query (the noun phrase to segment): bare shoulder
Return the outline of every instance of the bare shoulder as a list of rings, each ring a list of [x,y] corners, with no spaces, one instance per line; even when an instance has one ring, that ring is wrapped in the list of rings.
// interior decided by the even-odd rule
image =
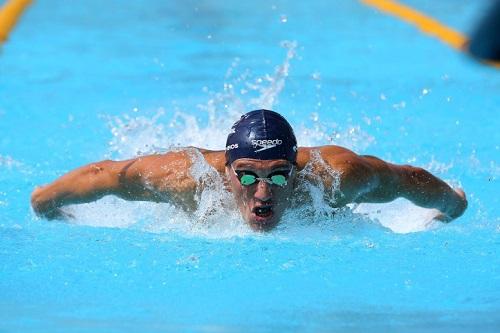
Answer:
[[[204,150],[200,150],[207,163],[211,166],[221,174],[224,174],[225,168],[225,151],[221,150],[217,151],[211,150],[202,149]]]
[[[217,170],[224,169],[224,151],[214,151],[192,147],[182,148],[162,154],[157,154],[137,157],[137,158],[130,160],[121,162],[126,168],[128,163],[129,165],[130,171],[136,171],[147,170],[150,172],[162,172],[169,170],[179,172],[189,169],[197,158],[200,157],[204,158],[206,162]]]
[[[300,147],[298,151],[297,164],[299,170],[303,169],[308,163],[317,164],[325,164],[340,171],[346,171],[359,164],[363,164],[364,160],[361,156],[346,148],[334,145],[324,145],[326,146],[312,147]]]
[[[299,148],[298,155],[298,170],[306,168],[322,181],[327,188],[333,186],[338,186],[340,196],[334,199],[339,206],[355,201],[358,196],[374,188],[378,182],[377,173],[374,172],[376,168],[374,162],[379,160],[373,157],[359,155],[348,149],[338,146],[331,145],[327,146]]]
[[[224,157],[223,152],[217,151],[211,151],[192,147],[188,147],[165,153],[138,157],[131,160],[119,162],[120,172],[119,170],[120,177],[130,183],[142,184],[148,184],[160,191],[169,189],[179,191],[193,190],[197,185],[196,181],[191,177],[190,169],[197,158],[204,158],[207,163],[219,171],[224,169]]]

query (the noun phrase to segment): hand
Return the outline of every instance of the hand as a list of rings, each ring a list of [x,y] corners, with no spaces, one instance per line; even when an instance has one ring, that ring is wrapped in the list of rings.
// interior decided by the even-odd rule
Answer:
[[[59,207],[56,206],[53,200],[47,199],[47,187],[36,187],[32,194],[31,199],[31,204],[34,211],[37,216],[51,220],[64,220],[73,219],[74,217],[72,214],[65,212]]]
[[[435,216],[434,215],[433,220],[439,221],[444,223],[448,223],[452,221],[452,219],[447,215],[440,212]]]
[[[56,208],[43,214],[43,217],[49,220],[68,220],[76,218],[71,214],[62,210],[61,208]]]
[[[468,204],[465,193],[461,188],[455,188],[457,189],[453,189],[455,193],[458,197],[454,208],[450,213],[446,214],[442,212],[435,216],[434,219],[443,222],[447,223],[457,218],[463,214],[468,205]]]
[[[465,193],[461,188],[456,188],[454,190],[458,197],[457,204],[454,211],[450,214],[452,218],[453,219],[457,218],[463,214],[466,209],[468,205],[468,204]]]

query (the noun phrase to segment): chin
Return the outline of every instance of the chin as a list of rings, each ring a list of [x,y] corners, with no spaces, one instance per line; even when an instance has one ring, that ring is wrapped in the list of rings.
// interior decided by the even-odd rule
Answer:
[[[249,223],[250,226],[253,231],[264,232],[271,231],[277,224],[278,223],[270,224],[260,224],[256,222],[252,223]]]
[[[275,216],[269,219],[264,219],[253,216],[247,220],[247,222],[251,228],[255,231],[269,231],[276,227],[279,222],[279,218]]]

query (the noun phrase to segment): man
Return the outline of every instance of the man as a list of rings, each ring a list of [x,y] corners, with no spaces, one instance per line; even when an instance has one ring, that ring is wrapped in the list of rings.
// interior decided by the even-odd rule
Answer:
[[[373,156],[360,156],[349,150],[338,146],[304,147],[298,148],[293,130],[287,121],[278,113],[267,110],[255,110],[244,115],[233,126],[227,139],[225,151],[212,151],[195,148],[188,148],[159,155],[144,156],[124,161],[104,161],[87,165],[70,172],[48,185],[36,188],[32,195],[32,207],[39,216],[51,219],[68,217],[61,208],[66,205],[94,201],[106,195],[114,195],[129,200],[168,202],[192,211],[196,206],[195,193],[203,184],[192,177],[190,170],[197,153],[222,176],[228,190],[232,193],[243,218],[254,230],[269,230],[277,225],[285,210],[291,205],[292,199],[295,203],[307,201],[307,194],[301,185],[305,182],[319,183],[327,189],[332,189],[325,199],[334,207],[341,207],[349,203],[374,202],[389,202],[401,196],[420,206],[438,209],[441,213],[437,218],[443,221],[450,221],[462,215],[467,206],[464,192],[459,189],[454,190],[444,182],[423,169],[405,165],[401,166],[385,162]]]

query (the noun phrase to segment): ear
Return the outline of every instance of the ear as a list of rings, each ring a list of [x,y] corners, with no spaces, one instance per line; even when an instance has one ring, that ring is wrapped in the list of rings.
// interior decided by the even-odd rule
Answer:
[[[224,176],[226,177],[224,177],[228,182],[231,179],[232,171],[229,165],[226,165],[225,168],[225,172]]]

